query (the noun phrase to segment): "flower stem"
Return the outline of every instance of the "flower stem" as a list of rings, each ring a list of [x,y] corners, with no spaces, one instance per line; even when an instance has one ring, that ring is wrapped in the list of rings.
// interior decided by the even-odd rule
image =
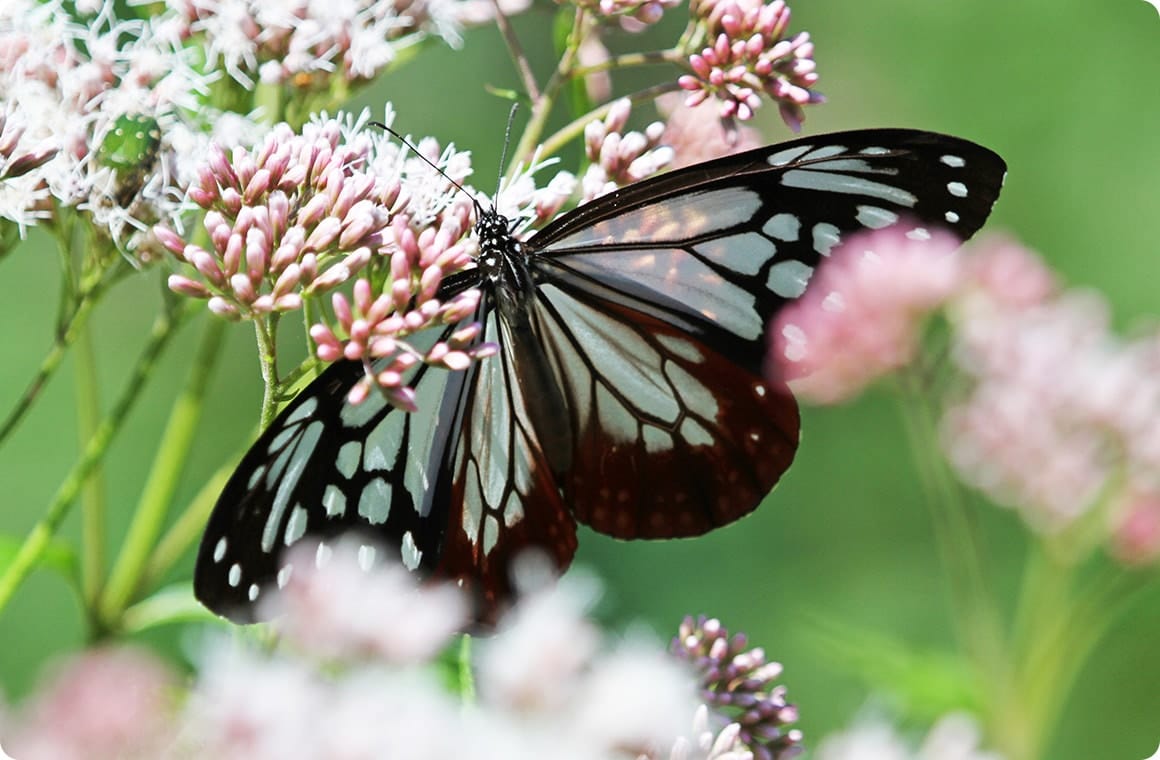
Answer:
[[[175,401],[127,534],[112,572],[98,612],[103,626],[115,628],[119,618],[140,590],[147,563],[160,535],[201,418],[208,382],[216,365],[225,332],[226,321],[210,318],[207,322],[184,389]]]
[[[40,393],[57,370],[66,352],[80,333],[105,287],[108,283],[103,282],[91,290],[79,295],[71,312],[62,322],[56,338],[33,378],[20,398],[0,425],[0,445],[4,442],[14,431],[35,402]]]
[[[82,520],[82,596],[87,607],[92,609],[101,592],[105,569],[105,532],[106,514],[105,481],[101,464],[97,462],[83,483],[80,496]],[[74,346],[74,380],[76,400],[78,445],[81,450],[93,438],[100,423],[100,406],[95,355],[90,330],[83,323],[79,327]]]
[[[954,480],[939,452],[934,411],[920,390],[908,396],[915,403],[902,402],[903,414],[917,467],[921,474],[932,516],[932,521],[941,556],[949,577],[955,620],[962,643],[988,683],[995,684],[995,679],[1007,672],[1002,624],[983,571],[981,538],[960,487]]]
[[[260,368],[264,386],[263,396],[259,424],[260,430],[264,430],[272,421],[277,411],[277,402],[281,390],[277,374],[274,332],[274,324],[261,320],[255,320],[254,324],[259,353]],[[277,315],[273,315],[270,319],[275,319]]]
[[[155,363],[170,339],[182,314],[189,314],[189,310],[175,313],[167,311],[155,319],[148,341],[142,351],[121,395],[89,440],[81,456],[60,485],[44,514],[28,535],[11,562],[0,576],[0,612],[5,608],[18,588],[40,561],[49,543],[75,501],[86,479],[107,452],[108,448],[140,396]]]

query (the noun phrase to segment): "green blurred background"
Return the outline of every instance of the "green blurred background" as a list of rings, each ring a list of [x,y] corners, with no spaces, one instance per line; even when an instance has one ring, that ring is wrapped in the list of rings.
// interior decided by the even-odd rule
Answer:
[[[1160,223],[1160,14],[1144,0],[1062,3],[1045,0],[799,0],[791,29],[812,33],[827,104],[807,111],[806,133],[872,126],[907,126],[949,132],[979,141],[1005,156],[1011,171],[989,229],[1006,229],[1041,252],[1069,283],[1106,293],[1118,324],[1129,327],[1157,314]],[[844,408],[804,411],[803,442],[795,466],[757,514],[702,539],[648,544],[616,542],[584,531],[577,560],[606,581],[600,614],[617,627],[641,619],[667,637],[684,614],[706,612],[749,635],[787,668],[785,679],[809,740],[842,726],[864,705],[871,687],[818,645],[820,632],[836,625],[872,630],[933,652],[953,645],[945,592],[928,518],[893,401],[882,393]],[[1049,755],[1056,760],[1147,757],[1160,739],[1160,589],[1159,585],[1116,625],[1080,676]],[[508,106],[483,90],[517,84],[497,34],[491,28],[468,31],[460,53],[432,46],[415,62],[360,94],[353,106],[396,103],[399,128],[473,150],[479,187],[492,187]],[[0,452],[0,532],[22,536],[37,519],[76,454],[71,367],[67,362],[33,413]],[[50,341],[58,267],[48,241],[37,235],[0,264],[0,325],[5,356],[0,365],[0,400],[6,408],[27,384]],[[19,699],[51,656],[81,644],[84,630],[72,595],[59,578],[44,571],[35,574],[0,618],[0,679],[9,699]],[[204,478],[251,434],[261,394],[250,332],[234,328],[179,499],[189,498]],[[157,378],[113,448],[106,474],[117,534],[126,522],[201,325],[193,324],[163,359]],[[101,396],[110,403],[144,337],[158,300],[160,278],[151,276],[117,287],[91,323],[99,358]],[[1012,514],[991,509],[982,516],[993,577],[1001,598],[1011,601],[1026,547],[1024,530]],[[541,74],[548,71],[550,7],[520,19],[517,25]],[[188,646],[189,632],[168,629],[152,639],[173,651]],[[760,123],[770,142],[789,136],[768,107]],[[650,38],[658,45],[681,27],[679,12]],[[655,79],[634,75],[621,83],[628,88],[672,75],[658,68]],[[79,534],[74,514],[64,535]]]

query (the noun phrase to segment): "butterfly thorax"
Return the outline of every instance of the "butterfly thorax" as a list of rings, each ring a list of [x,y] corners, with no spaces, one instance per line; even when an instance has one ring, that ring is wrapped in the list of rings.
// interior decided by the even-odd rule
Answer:
[[[526,263],[526,254],[521,243],[513,234],[513,222],[493,209],[488,209],[480,212],[475,228],[479,247],[479,252],[476,262],[480,272],[480,284],[494,294],[498,306],[509,321],[520,321],[520,314],[527,314],[528,300],[534,296],[534,285]]]

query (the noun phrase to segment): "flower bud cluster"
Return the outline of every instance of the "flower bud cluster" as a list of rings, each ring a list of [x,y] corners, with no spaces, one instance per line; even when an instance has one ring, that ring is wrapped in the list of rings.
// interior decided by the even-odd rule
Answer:
[[[666,10],[676,7],[680,4],[680,0],[580,0],[576,4],[606,18],[614,18],[618,20],[622,29],[633,33],[640,32],[659,21]]]
[[[742,633],[730,636],[719,620],[701,617],[687,617],[680,626],[678,636],[673,639],[670,652],[689,663],[699,675],[701,700],[713,711],[739,726],[738,738],[758,760],[786,760],[802,753],[801,731],[787,727],[798,720],[797,706],[787,703],[785,687],[775,683],[784,671],[780,663],[767,661],[761,648],[747,649],[747,639]]]
[[[685,102],[692,107],[708,100],[716,101],[721,118],[745,120],[752,118],[760,106],[763,94],[777,102],[783,121],[797,132],[804,118],[803,105],[822,102],[823,96],[811,90],[818,80],[814,58],[814,46],[808,33],[802,32],[791,38],[785,37],[790,19],[790,10],[783,0],[762,3],[758,0],[703,0],[693,5],[690,12],[704,24],[709,44],[700,52],[689,56],[690,73],[679,78],[678,85],[689,93]]]
[[[655,122],[649,125],[644,132],[624,131],[631,112],[631,102],[627,99],[621,99],[613,103],[604,119],[591,121],[585,128],[585,152],[590,164],[581,182],[583,200],[588,201],[628,184],[639,181],[656,173],[671,163],[673,156],[672,148],[660,144],[665,128],[663,122]]]
[[[214,144],[188,196],[205,211],[204,225],[208,246],[187,241],[168,228],[158,227],[155,233],[169,251],[193,268],[189,275],[171,275],[169,285],[176,292],[209,300],[209,308],[219,315],[235,319],[301,308],[303,295],[329,291],[363,269],[384,242],[389,209],[401,190],[398,177],[381,179],[364,170],[369,144],[353,145],[340,142],[341,126],[337,120],[308,124],[300,136],[283,123],[275,127],[260,145],[251,150],[236,148],[228,154],[224,148]]]

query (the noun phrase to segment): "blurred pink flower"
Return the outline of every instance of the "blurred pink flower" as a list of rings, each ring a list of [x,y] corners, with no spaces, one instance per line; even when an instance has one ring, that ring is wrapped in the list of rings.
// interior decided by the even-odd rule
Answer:
[[[372,659],[395,664],[426,662],[445,646],[454,634],[467,624],[468,602],[457,588],[445,585],[426,585],[420,589],[416,576],[404,567],[408,549],[392,557],[386,548],[348,538],[330,545],[329,559],[320,566],[316,561],[319,545],[294,545],[289,566],[295,568],[282,592],[272,597],[268,610],[279,617],[277,625],[289,641],[311,654],[328,659]]]
[[[1111,552],[1118,560],[1127,565],[1150,565],[1160,559],[1160,495],[1155,492],[1142,493],[1130,489],[1111,511],[1113,523],[1111,541]]]
[[[989,300],[1012,308],[1029,307],[1041,303],[1059,292],[1060,284],[1057,277],[1046,265],[1038,254],[1009,237],[999,234],[991,234],[969,244],[969,254],[963,257],[966,279],[969,287],[974,287],[986,294]]]
[[[971,383],[966,393],[947,409],[942,425],[945,448],[960,476],[1000,504],[1017,508],[1034,529],[1049,532],[1060,531],[1116,493],[1124,476],[1155,489],[1160,451],[1160,342],[1155,335],[1127,342],[1112,334],[1107,304],[1096,294],[1070,290],[1051,297],[1052,278],[1032,265],[1030,277],[982,278],[949,311],[953,329],[952,358]],[[1018,254],[1025,262],[1012,269],[1027,274],[1029,257]],[[1013,246],[1004,243],[1005,252],[992,257],[1010,256]]]
[[[144,650],[124,646],[89,650],[65,662],[17,718],[15,731],[5,738],[8,750],[21,760],[150,760],[161,755],[172,739],[173,696],[179,680],[166,664]]]
[[[715,106],[708,102],[693,106],[686,105],[678,94],[671,93],[658,98],[657,105],[661,113],[666,116],[665,130],[661,140],[673,149],[673,160],[670,168],[678,168],[758,147],[762,144],[761,133],[750,127],[740,126],[734,121],[721,119],[717,114]]]
[[[960,242],[952,236],[938,231],[917,235],[893,229],[853,234],[819,266],[803,296],[780,311],[771,328],[767,375],[775,382],[793,380],[793,392],[817,403],[837,403],[854,396],[875,379],[907,365],[916,353],[921,324],[930,313],[944,304],[960,283],[960,263],[954,253]]]

